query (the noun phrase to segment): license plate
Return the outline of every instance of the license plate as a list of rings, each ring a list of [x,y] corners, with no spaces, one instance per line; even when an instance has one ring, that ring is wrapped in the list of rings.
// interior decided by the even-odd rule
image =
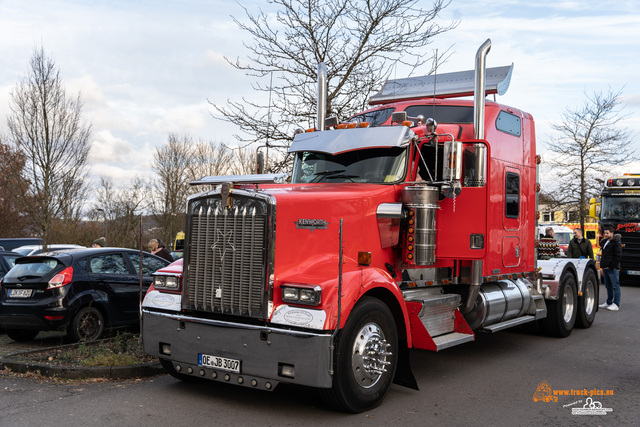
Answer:
[[[198,354],[198,362],[199,366],[202,366],[221,370],[228,371],[236,373],[240,373],[240,362],[239,360],[210,355],[204,354]]]
[[[10,289],[9,292],[9,297],[18,298],[26,298],[31,296],[32,294],[32,289]]]
[[[640,271],[628,270],[627,273],[629,275],[636,275],[640,276]]]

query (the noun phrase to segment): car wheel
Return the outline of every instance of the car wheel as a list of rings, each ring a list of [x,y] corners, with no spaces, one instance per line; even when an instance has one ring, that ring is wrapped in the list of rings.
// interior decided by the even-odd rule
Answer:
[[[321,391],[325,400],[330,405],[346,411],[357,413],[376,407],[381,403],[390,388],[395,372],[398,354],[398,344],[395,321],[388,307],[376,298],[364,297],[353,309],[342,331],[337,335],[334,362],[334,374],[332,388]]]
[[[6,333],[8,337],[15,341],[21,342],[24,341],[28,341],[36,337],[39,332],[38,330],[27,330],[11,329],[7,329]]]
[[[74,341],[93,341],[99,339],[102,335],[105,329],[104,318],[101,312],[93,306],[81,308],[74,317],[69,327],[68,336]]]
[[[558,289],[558,300],[547,300],[547,317],[542,320],[542,327],[545,333],[550,336],[561,337],[566,337],[571,334],[575,324],[578,310],[577,287],[575,277],[571,274],[567,273],[561,278]]]
[[[596,314],[598,301],[596,276],[593,270],[590,269],[585,272],[583,279],[582,296],[578,296],[578,314],[576,324],[577,327],[584,328],[589,328],[594,322]]]

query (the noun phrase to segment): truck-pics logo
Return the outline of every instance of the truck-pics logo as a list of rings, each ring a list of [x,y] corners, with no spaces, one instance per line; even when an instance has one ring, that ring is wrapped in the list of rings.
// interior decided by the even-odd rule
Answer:
[[[557,402],[558,398],[552,394],[552,390],[549,383],[545,381],[541,381],[538,385],[536,392],[533,395],[533,401],[536,402],[540,401],[547,402]]]

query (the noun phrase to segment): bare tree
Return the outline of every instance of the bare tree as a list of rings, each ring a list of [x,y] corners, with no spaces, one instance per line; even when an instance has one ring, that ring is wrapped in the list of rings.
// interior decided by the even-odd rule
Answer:
[[[2,135],[0,135],[0,172],[0,236],[7,237],[17,237],[30,235],[33,230],[29,230],[28,221],[16,199],[15,194],[21,194],[25,197],[28,197],[29,182],[22,177],[22,173],[25,161],[23,155],[2,142]]]
[[[433,64],[433,55],[425,49],[434,36],[455,28],[457,22],[442,26],[434,23],[439,13],[450,3],[445,0],[434,0],[431,9],[422,9],[418,0],[269,0],[272,9],[276,9],[274,14],[262,12],[254,16],[245,9],[248,24],[234,18],[235,22],[252,37],[253,42],[245,45],[250,53],[247,63],[226,59],[232,66],[260,80],[252,86],[255,90],[269,96],[269,102],[252,100],[228,101],[227,107],[211,103],[222,119],[237,125],[242,133],[235,136],[241,143],[248,144],[256,142],[278,146],[283,154],[293,138],[293,129],[305,125],[315,127],[317,87],[317,64],[324,61],[327,66],[327,113],[343,118],[363,109],[369,97],[387,79],[398,63],[429,74],[433,69],[421,70],[425,64]],[[287,157],[283,155],[284,160],[267,167],[272,171],[287,166]]]
[[[194,143],[192,138],[187,135],[181,137],[174,133],[169,133],[167,145],[156,149],[152,166],[154,173],[153,187],[154,193],[152,209],[163,236],[154,236],[162,239],[166,242],[171,242],[175,232],[180,231],[184,227],[186,199],[190,192],[190,176],[187,172],[194,161]]]
[[[199,140],[192,149],[193,158],[191,163],[188,167],[189,180],[197,180],[206,176],[216,176],[229,174],[234,155],[233,150],[218,142]]]
[[[97,203],[89,216],[96,222],[104,222],[104,229],[98,234],[103,235],[107,234],[106,229],[108,229],[107,245],[118,247],[139,248],[139,235],[140,215],[149,208],[150,190],[148,185],[143,179],[136,177],[130,183],[119,188],[115,188],[110,178],[101,178],[100,187],[96,190]],[[101,213],[97,209],[102,209]]]
[[[573,110],[568,109],[563,113],[561,122],[551,124],[558,136],[545,144],[549,151],[545,156],[545,161],[554,171],[558,185],[548,194],[555,200],[555,205],[576,206],[579,211],[579,220],[582,230],[588,213],[588,199],[598,194],[602,187],[602,178],[611,173],[612,166],[621,166],[629,163],[635,151],[630,148],[630,132],[621,125],[621,121],[628,116],[622,114],[620,103],[621,92],[608,92],[607,94],[595,93],[587,98],[582,106]]]
[[[256,173],[256,152],[249,147],[241,147],[234,150],[234,162],[231,170],[233,174],[237,175],[241,175],[252,174]]]
[[[91,125],[82,121],[82,103],[80,95],[74,98],[68,98],[59,72],[53,60],[45,55],[43,47],[35,50],[30,62],[30,69],[26,76],[11,92],[10,106],[11,112],[8,118],[9,143],[24,156],[25,166],[20,177],[20,170],[12,170],[14,183],[24,178],[31,183],[27,193],[16,194],[19,203],[41,235],[45,249],[49,239],[49,233],[54,220],[75,215],[82,203],[87,185],[84,180],[87,170],[87,163]],[[30,195],[25,199],[24,194]]]

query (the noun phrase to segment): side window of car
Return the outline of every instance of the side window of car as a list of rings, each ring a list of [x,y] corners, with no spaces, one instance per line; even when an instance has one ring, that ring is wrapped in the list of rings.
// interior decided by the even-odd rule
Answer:
[[[147,254],[143,254],[142,266],[142,270],[144,275],[148,275],[167,265],[160,260],[152,256]],[[129,256],[136,272],[139,274],[140,258],[138,253],[128,253]]]
[[[124,258],[122,254],[105,254],[92,257],[90,263],[90,268],[93,273],[110,274],[129,274]]]

